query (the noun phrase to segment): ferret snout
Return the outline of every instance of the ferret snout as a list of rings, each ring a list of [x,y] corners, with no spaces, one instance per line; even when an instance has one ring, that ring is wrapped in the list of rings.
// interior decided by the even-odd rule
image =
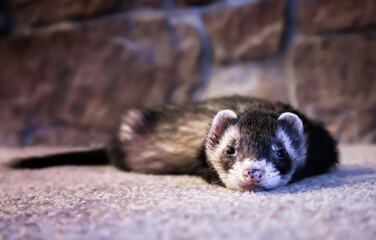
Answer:
[[[243,172],[243,178],[248,182],[254,182],[259,183],[264,175],[265,173],[265,171],[261,169],[257,168],[253,168],[249,169],[244,169]]]

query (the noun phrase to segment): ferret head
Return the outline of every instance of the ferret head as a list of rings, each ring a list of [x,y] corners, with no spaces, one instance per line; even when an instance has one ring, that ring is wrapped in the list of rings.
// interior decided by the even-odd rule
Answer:
[[[243,191],[257,189],[257,188],[270,189],[288,183],[297,169],[305,165],[306,154],[306,139],[304,132],[303,124],[300,118],[294,113],[286,112],[279,115],[272,113],[253,111],[244,112],[238,116],[233,110],[223,110],[218,112],[212,122],[205,144],[206,154],[208,163],[213,167],[226,187]]]

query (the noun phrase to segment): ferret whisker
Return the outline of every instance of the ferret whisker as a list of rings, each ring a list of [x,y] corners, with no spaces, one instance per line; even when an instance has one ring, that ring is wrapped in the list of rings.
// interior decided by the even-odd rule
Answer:
[[[202,173],[210,173],[211,172],[216,173],[216,171],[217,170],[208,168],[206,169],[202,169],[197,172]]]
[[[211,182],[210,185],[219,185],[217,184],[222,183],[222,180],[216,180],[218,181]]]

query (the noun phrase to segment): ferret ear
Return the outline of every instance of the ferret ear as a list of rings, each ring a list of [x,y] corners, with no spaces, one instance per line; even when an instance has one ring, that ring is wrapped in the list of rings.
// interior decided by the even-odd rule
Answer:
[[[234,111],[230,110],[222,110],[217,113],[212,122],[208,137],[209,137],[212,142],[217,144],[228,127],[233,124],[237,121],[237,115]]]
[[[304,134],[304,129],[303,124],[301,120],[296,114],[289,112],[285,112],[280,115],[278,119],[278,127],[290,134],[296,135],[300,136]]]
[[[306,154],[306,138],[304,134],[304,128],[302,120],[295,114],[290,112],[285,112],[279,116],[277,125],[278,127],[277,134],[277,138],[282,141],[290,157],[294,158],[298,164],[303,164],[305,160]]]

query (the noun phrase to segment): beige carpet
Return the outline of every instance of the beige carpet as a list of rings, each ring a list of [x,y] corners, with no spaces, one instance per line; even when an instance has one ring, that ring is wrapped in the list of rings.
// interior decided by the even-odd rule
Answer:
[[[110,167],[87,166],[83,167],[71,166],[58,167],[36,170],[18,170],[10,169],[1,164],[0,169],[0,239],[259,239],[376,239],[376,145],[374,146],[341,146],[342,160],[341,167],[335,172],[305,180],[276,190],[266,192],[242,193],[207,184],[199,178],[190,176],[156,176],[122,172]],[[47,150],[39,148],[32,150],[0,149],[0,163],[7,163],[12,157],[40,153]]]

